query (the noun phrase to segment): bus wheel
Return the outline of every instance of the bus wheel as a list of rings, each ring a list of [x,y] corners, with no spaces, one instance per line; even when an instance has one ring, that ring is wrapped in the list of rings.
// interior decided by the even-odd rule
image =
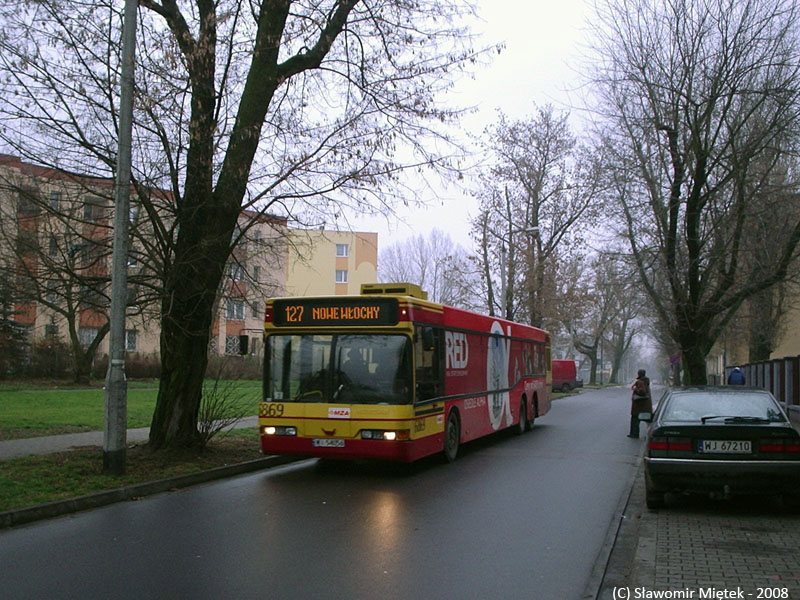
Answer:
[[[533,429],[534,427],[537,408],[536,403],[535,397],[531,404],[531,413],[528,417],[526,422],[526,426],[529,431]]]
[[[518,423],[514,429],[514,433],[517,435],[521,435],[526,431],[528,419],[527,416],[526,400],[523,396],[520,402],[519,420]]]
[[[444,450],[445,457],[448,462],[452,462],[456,459],[459,447],[460,439],[460,424],[459,419],[455,410],[452,410],[449,415],[446,425],[445,431]]]

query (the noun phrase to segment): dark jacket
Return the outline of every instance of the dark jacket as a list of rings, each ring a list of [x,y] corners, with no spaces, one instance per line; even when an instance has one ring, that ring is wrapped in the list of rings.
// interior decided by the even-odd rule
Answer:
[[[745,377],[743,372],[739,369],[734,369],[729,375],[727,383],[731,385],[745,385]]]
[[[652,402],[650,388],[650,381],[648,377],[641,378],[637,378],[637,381],[643,381],[645,385],[647,392],[645,396],[637,396],[636,394],[632,394],[631,405],[631,415],[637,415],[643,412],[648,412],[652,413]],[[632,392],[636,384],[634,383],[631,387]]]

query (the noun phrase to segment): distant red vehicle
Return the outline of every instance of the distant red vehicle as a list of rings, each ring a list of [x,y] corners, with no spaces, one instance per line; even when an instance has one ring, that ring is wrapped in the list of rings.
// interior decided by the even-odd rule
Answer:
[[[575,388],[584,386],[581,378],[577,377],[577,371],[575,361],[562,359],[554,359],[551,361],[552,381],[552,389],[555,391],[567,392]]]

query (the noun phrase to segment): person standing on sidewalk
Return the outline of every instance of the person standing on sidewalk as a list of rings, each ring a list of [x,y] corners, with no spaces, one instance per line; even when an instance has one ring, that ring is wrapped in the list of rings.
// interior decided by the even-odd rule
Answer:
[[[630,428],[628,437],[635,438],[639,438],[639,413],[646,412],[652,413],[652,402],[650,388],[650,381],[644,369],[640,369],[637,374],[637,378],[631,387],[632,392],[631,405]]]
[[[745,385],[746,381],[743,373],[738,366],[733,369],[728,378],[727,384],[731,385]]]

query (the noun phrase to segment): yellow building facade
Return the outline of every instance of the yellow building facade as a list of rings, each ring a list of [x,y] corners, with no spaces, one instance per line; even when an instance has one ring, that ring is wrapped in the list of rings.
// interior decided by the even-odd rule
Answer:
[[[286,275],[286,296],[339,295],[358,294],[362,283],[376,283],[377,277],[378,233],[346,232],[323,230],[290,230],[289,257]]]
[[[792,307],[784,317],[784,329],[777,346],[770,356],[771,359],[795,356],[800,355],[800,307]]]

